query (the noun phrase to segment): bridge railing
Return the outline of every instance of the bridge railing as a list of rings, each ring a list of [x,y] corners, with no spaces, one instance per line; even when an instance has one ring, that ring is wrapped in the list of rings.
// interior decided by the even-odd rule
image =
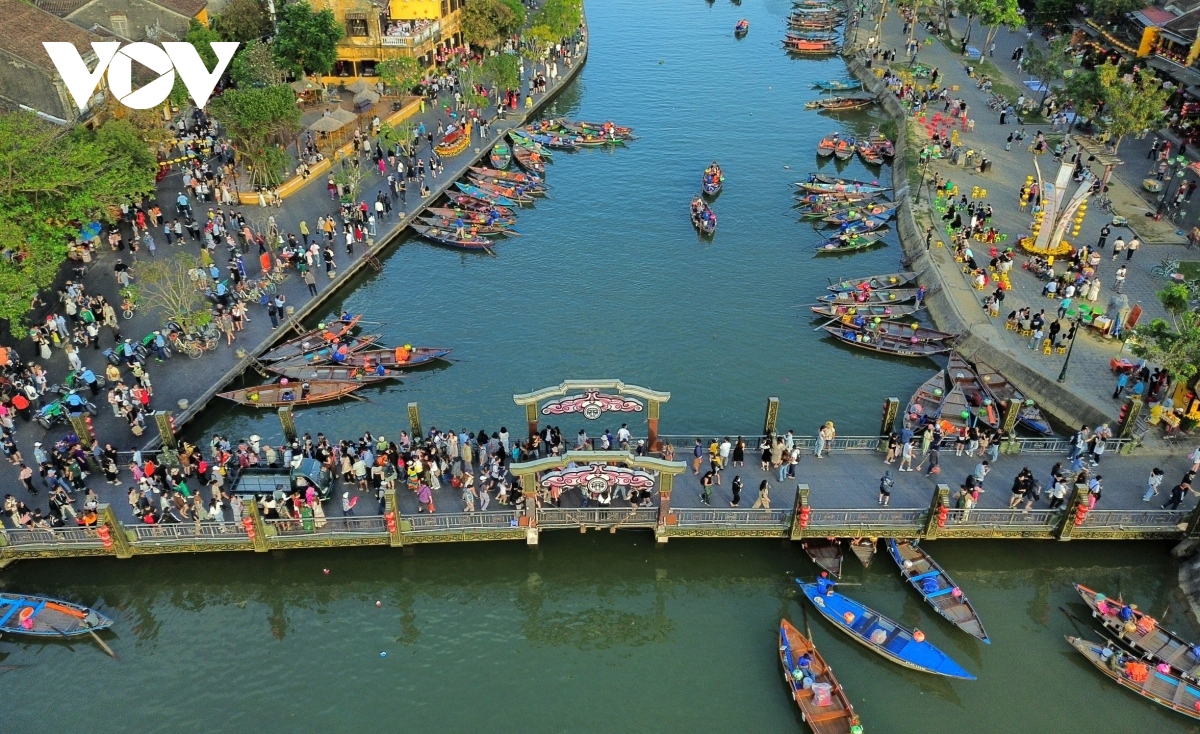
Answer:
[[[543,508],[538,510],[537,517],[538,526],[542,528],[577,527],[584,525],[631,527],[653,527],[657,524],[658,508],[589,508]]]
[[[1088,513],[1081,527],[1087,529],[1138,530],[1147,529],[1174,530],[1180,525],[1188,522],[1190,512],[1162,510],[1094,510]]]
[[[1071,448],[1071,442],[1064,438],[1018,437],[1012,439],[1023,453],[1054,454],[1068,454]],[[877,436],[838,436],[825,450],[835,452],[874,452],[886,448],[886,441]],[[675,449],[677,458],[688,459],[696,438],[700,438],[706,452],[712,436],[708,434],[673,434],[659,436],[660,440],[671,444]],[[815,453],[816,438],[812,436],[794,436],[793,441],[804,453]],[[746,453],[755,453],[756,460],[764,435],[743,435],[746,445]],[[1117,452],[1134,440],[1129,438],[1112,438],[1105,442],[1106,453]],[[942,440],[941,448],[954,447],[955,436],[948,436]]]
[[[951,529],[958,527],[973,527],[993,529],[1053,529],[1062,518],[1062,510],[1032,510],[1027,512],[1009,509],[951,509],[947,517],[946,528]]]
[[[16,529],[2,528],[0,533],[5,545],[24,547],[59,547],[64,546],[87,547],[103,547],[103,543],[94,528],[80,528],[30,529],[20,528]]]
[[[272,532],[277,536],[363,534],[386,535],[388,531],[383,516],[346,516],[342,517],[329,517],[319,522],[312,519],[271,519],[263,521],[268,529],[268,535]]]
[[[677,525],[683,527],[718,527],[735,528],[758,527],[778,527],[782,530],[790,526],[792,512],[790,508],[781,508],[765,510],[743,509],[745,510],[728,509],[674,508],[670,511],[677,519]]]
[[[143,524],[126,526],[127,530],[133,533],[135,543],[154,545],[179,542],[220,541],[243,539],[247,537],[245,529],[238,523],[204,522],[202,523],[174,523],[147,525]]]
[[[513,527],[517,527],[519,514],[515,510],[487,512],[404,515],[401,522],[406,532],[421,533],[443,532],[457,530],[482,530]]]
[[[895,531],[898,537],[906,537],[906,534],[917,535],[923,530],[929,511],[924,508],[894,509],[882,508],[854,509],[826,509],[812,508],[807,527],[812,530],[824,527],[835,528],[848,528],[858,527],[876,529],[882,528]]]

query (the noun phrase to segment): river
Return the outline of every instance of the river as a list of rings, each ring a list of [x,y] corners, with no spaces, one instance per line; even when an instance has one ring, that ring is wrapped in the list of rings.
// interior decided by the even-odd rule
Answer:
[[[535,550],[517,543],[169,557],[123,561],[22,562],[0,574],[0,588],[49,594],[96,605],[117,621],[108,641],[122,659],[110,660],[93,644],[0,642],[0,665],[26,666],[4,672],[6,729],[14,732],[239,731],[804,732],[781,678],[776,652],[777,622],[786,616],[802,627],[806,618],[791,577],[814,572],[798,545],[761,541],[674,541],[657,550],[650,535],[549,532]],[[842,61],[791,60],[777,47],[788,2],[646,3],[612,0],[588,5],[593,48],[581,76],[549,113],[632,124],[641,138],[626,148],[556,156],[548,176],[553,196],[520,216],[523,236],[499,246],[499,258],[461,256],[417,241],[405,242],[340,305],[382,322],[388,342],[451,345],[456,361],[372,392],[368,403],[299,412],[298,427],[339,436],[396,427],[409,400],[419,401],[426,423],[455,429],[520,425],[522,413],[509,396],[572,378],[612,377],[673,393],[663,411],[662,432],[758,432],[767,395],[781,397],[780,426],[806,433],[833,417],[843,434],[874,432],[881,400],[911,394],[933,365],[863,357],[820,339],[800,305],[824,289],[827,279],[897,269],[897,245],[838,261],[811,258],[818,234],[789,215],[791,183],[815,168],[815,141],[838,127],[866,133],[870,115],[836,120],[802,110],[813,81],[844,77]],[[1072,580],[1136,600],[1180,631],[1200,639],[1185,615],[1165,543],[959,542],[927,544],[978,607],[994,643],[986,647],[943,623],[899,580],[889,559],[880,556],[869,572],[847,560],[848,593],[909,625],[916,625],[980,679],[955,683],[899,668],[868,652],[810,614],[814,638],[849,692],[869,732],[943,734],[954,732],[1197,732],[1189,721],[1118,689],[1089,667],[1061,638],[1076,631],[1059,606],[1083,613]],[[726,169],[725,191],[715,203],[721,226],[712,243],[697,242],[686,216],[703,167],[714,158]],[[279,435],[275,418],[213,409],[192,432]],[[731,29],[740,16],[752,21],[749,37],[735,41]],[[855,161],[846,174],[871,175]]]

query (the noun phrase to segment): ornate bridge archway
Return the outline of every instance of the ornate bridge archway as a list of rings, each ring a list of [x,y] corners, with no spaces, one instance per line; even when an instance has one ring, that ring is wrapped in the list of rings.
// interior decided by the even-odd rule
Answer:
[[[525,407],[529,434],[531,438],[539,432],[539,415],[563,415],[578,414],[590,421],[598,419],[606,412],[636,413],[645,412],[648,426],[648,446],[651,451],[659,449],[659,416],[661,404],[670,400],[670,393],[656,391],[634,385],[628,385],[618,380],[566,380],[560,385],[513,396],[514,402]]]

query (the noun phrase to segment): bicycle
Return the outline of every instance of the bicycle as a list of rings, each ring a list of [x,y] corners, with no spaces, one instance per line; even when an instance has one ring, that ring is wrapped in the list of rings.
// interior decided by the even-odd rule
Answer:
[[[1150,272],[1152,277],[1169,278],[1173,276],[1179,270],[1179,262],[1177,259],[1167,258],[1160,262],[1160,264],[1152,267]]]

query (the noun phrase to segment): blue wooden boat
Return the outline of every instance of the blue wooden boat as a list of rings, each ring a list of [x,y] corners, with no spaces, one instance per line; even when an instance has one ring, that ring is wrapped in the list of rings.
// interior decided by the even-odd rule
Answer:
[[[985,643],[991,642],[975,610],[965,595],[949,576],[915,541],[887,539],[888,552],[899,568],[901,574],[939,614],[964,631]]]
[[[456,181],[455,186],[464,193],[472,197],[495,204],[511,207],[517,205],[517,203],[502,195],[490,192],[472,184]]]
[[[942,651],[923,639],[924,635],[917,630],[910,630],[877,612],[837,592],[818,595],[816,583],[805,583],[798,579],[797,584],[821,614],[856,641],[895,663],[918,671],[967,680],[976,680],[973,676]]]
[[[840,226],[840,233],[845,234],[859,234],[871,232],[881,229],[897,214],[894,208],[883,213],[846,223]]]
[[[849,81],[837,80],[832,80],[828,81],[822,81],[814,83],[814,87],[826,91],[852,91],[860,89],[862,86],[861,82],[854,80]]]
[[[99,613],[84,606],[52,598],[15,594],[0,593],[0,633],[45,637],[70,637],[108,628],[113,624],[111,620]]]

